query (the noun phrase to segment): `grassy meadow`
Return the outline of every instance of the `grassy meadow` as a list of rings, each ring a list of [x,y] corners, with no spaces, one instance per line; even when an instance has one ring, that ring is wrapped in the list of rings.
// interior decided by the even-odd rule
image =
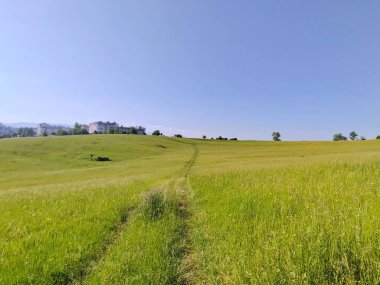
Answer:
[[[189,257],[196,266],[192,281],[198,284],[378,284],[380,277],[380,144],[376,141],[288,143],[256,142],[228,142],[198,143],[200,154],[191,179],[191,185],[194,192],[192,228],[191,232],[193,252]]]
[[[380,279],[380,141],[330,142],[272,142],[203,140],[127,135],[93,135],[23,139],[0,139],[0,284],[378,284]],[[91,155],[111,157],[111,162],[91,161]]]

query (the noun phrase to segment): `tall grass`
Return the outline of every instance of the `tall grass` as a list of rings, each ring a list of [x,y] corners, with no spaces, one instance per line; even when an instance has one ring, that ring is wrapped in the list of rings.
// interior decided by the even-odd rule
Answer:
[[[148,198],[143,199],[139,207],[121,232],[119,236],[110,247],[100,262],[94,266],[84,282],[86,284],[176,284],[175,261],[177,257],[175,247],[177,237],[176,230],[179,226],[180,222],[177,215],[178,203],[173,195],[159,191],[165,191],[163,189],[148,194]]]
[[[136,138],[132,136],[114,136],[114,142],[106,136],[94,136],[93,140],[100,141],[101,147],[94,150],[100,153],[111,153],[114,162],[100,165],[85,159],[84,148],[91,140],[81,137],[66,139],[61,143],[67,146],[67,153],[55,153],[52,146],[57,143],[56,138],[50,138],[30,140],[12,140],[0,142],[2,153],[1,168],[6,169],[7,159],[14,159],[21,166],[15,170],[20,176],[20,180],[17,184],[12,178],[2,176],[0,196],[0,207],[2,211],[0,218],[0,284],[64,284],[83,279],[90,267],[100,259],[107,245],[112,243],[120,225],[124,224],[133,212],[138,207],[145,192],[151,187],[176,176],[182,169],[192,150],[167,140],[158,140],[154,138]],[[25,145],[32,151],[44,146],[48,157],[40,156],[39,152],[28,154],[28,158],[24,160],[24,155],[9,154],[12,148],[17,149],[12,143]],[[37,174],[32,184],[38,181],[40,185],[28,186],[29,179],[22,177],[23,173],[27,176]],[[77,172],[73,174],[70,168],[65,164],[67,161],[79,168],[83,176],[79,176]],[[47,172],[45,180],[39,172]],[[157,147],[157,142],[167,148]],[[39,171],[35,165],[43,165]],[[50,173],[60,171],[58,176]],[[126,155],[127,151],[136,153]],[[130,148],[123,148],[129,144]]]
[[[0,284],[307,284],[377,284],[380,280],[380,145],[377,141],[330,143],[326,142],[290,143],[191,140],[185,139],[171,140],[159,137],[112,135],[96,135],[79,137],[0,140]],[[112,162],[92,162],[90,154],[110,157]]]
[[[186,163],[179,175],[160,187],[151,190],[145,194],[139,207],[126,227],[122,230],[119,238],[109,249],[102,260],[92,268],[92,272],[87,277],[84,284],[187,284],[186,269],[183,262],[187,249],[187,222],[186,209],[190,191],[187,176],[198,152],[194,152],[191,160]],[[181,144],[187,146],[188,144]]]
[[[343,155],[342,160],[347,162],[340,162],[330,157],[324,160],[317,154],[318,159],[279,161],[275,163],[271,162],[248,170],[243,170],[232,165],[218,165],[218,161],[222,158],[224,151],[228,157],[233,151],[221,148],[219,157],[203,160],[200,154],[199,164],[190,182],[195,193],[194,217],[192,221],[193,261],[196,265],[197,271],[194,283],[203,284],[358,284],[377,284],[380,280],[380,180],[380,161],[378,156],[363,162],[352,161],[352,155]],[[206,171],[203,164],[210,166],[214,161],[216,170]],[[203,157],[207,157],[207,149],[205,149]]]

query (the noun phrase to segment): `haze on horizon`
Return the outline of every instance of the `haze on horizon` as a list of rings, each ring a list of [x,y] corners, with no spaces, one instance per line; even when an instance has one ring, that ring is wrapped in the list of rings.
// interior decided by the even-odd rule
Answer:
[[[150,131],[157,127],[168,136],[178,131],[186,136],[199,137],[204,134],[210,137],[222,136],[243,139],[271,139],[271,131],[280,131],[284,140],[331,140],[334,133],[341,132],[347,135],[352,130],[369,139],[380,135],[380,32],[380,1],[233,1],[89,1],[5,0],[0,2],[0,122],[10,123],[23,122],[44,122],[68,124],[107,120],[146,126]]]

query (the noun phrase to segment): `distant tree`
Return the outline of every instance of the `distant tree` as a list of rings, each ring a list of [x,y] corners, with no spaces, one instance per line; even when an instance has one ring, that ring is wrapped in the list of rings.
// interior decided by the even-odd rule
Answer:
[[[181,138],[182,138],[182,135],[180,134],[175,134],[174,137]]]
[[[205,139],[206,139],[206,135],[203,135],[202,138]]]
[[[82,135],[89,134],[88,130],[82,127],[82,125],[77,122],[76,122],[73,129],[70,129],[68,134],[77,135]]]
[[[361,140],[365,140],[367,139],[363,136],[361,136],[360,138]]]
[[[158,136],[162,135],[160,131],[158,130],[154,130],[152,134],[154,136]]]
[[[376,139],[380,139],[380,135],[379,134],[376,138]]]
[[[15,132],[16,137],[17,135],[21,137],[33,137],[35,134],[33,128],[18,128],[16,134]]]
[[[338,134],[334,134],[333,139],[335,141],[345,141],[347,140],[347,136],[346,138],[342,133],[336,133]]]
[[[82,128],[80,131],[80,134],[83,135],[88,135],[89,133],[87,129]]]
[[[223,140],[223,138],[224,137],[220,136],[215,139],[219,140]]]
[[[229,140],[235,140],[236,142],[237,138],[232,138]]]
[[[144,127],[140,126],[138,126],[137,129],[137,133],[142,135],[146,135],[146,129]]]
[[[48,133],[45,131],[43,131],[42,135],[44,136],[48,136]]]
[[[74,127],[71,131],[72,134],[74,135],[78,135],[80,134],[81,126],[77,121],[74,125]]]
[[[351,140],[356,140],[358,136],[358,135],[355,131],[351,131],[353,132],[350,132],[349,136]]]
[[[211,136],[211,140],[214,140],[213,136],[212,138]]]
[[[281,134],[278,132],[273,132],[272,135],[273,140],[276,141],[281,141],[280,136],[281,138]]]
[[[69,135],[71,134],[67,131],[62,129],[58,129],[56,133],[57,136],[64,136]]]
[[[138,129],[135,127],[130,127],[129,132],[129,134],[138,134]]]

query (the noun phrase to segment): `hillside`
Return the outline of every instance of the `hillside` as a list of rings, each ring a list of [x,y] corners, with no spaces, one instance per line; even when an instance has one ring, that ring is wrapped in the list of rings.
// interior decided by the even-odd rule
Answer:
[[[125,135],[93,135],[0,140],[0,207],[2,211],[0,218],[0,284],[312,284],[348,284],[360,281],[364,284],[374,284],[380,280],[380,220],[380,141],[328,142],[286,142],[220,141]],[[101,162],[91,160],[91,155],[111,157],[111,162]]]

